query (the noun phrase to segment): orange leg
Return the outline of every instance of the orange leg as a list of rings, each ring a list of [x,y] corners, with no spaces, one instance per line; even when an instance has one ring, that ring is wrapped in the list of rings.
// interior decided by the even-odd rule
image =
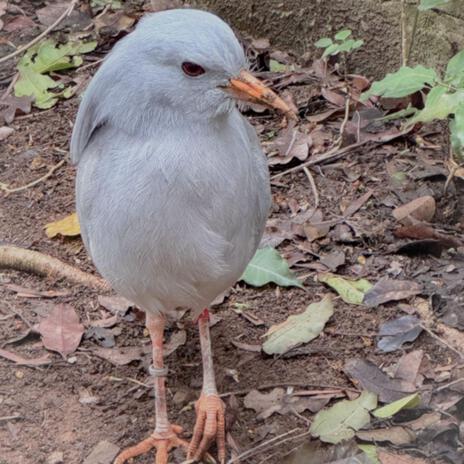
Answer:
[[[209,313],[206,308],[198,320],[202,355],[203,371],[203,387],[201,395],[195,406],[197,417],[192,439],[188,449],[188,458],[195,461],[199,460],[204,456],[214,439],[216,440],[218,451],[218,457],[221,464],[225,463],[226,454],[225,445],[225,405],[218,395],[216,387],[213,364],[210,334],[209,327]]]
[[[166,393],[165,382],[167,374],[167,368],[164,367],[163,354],[163,344],[165,320],[162,316],[157,316],[147,313],[146,325],[151,337],[153,348],[153,365],[151,372],[154,377],[155,391],[156,424],[154,433],[148,438],[136,445],[122,451],[115,460],[113,464],[122,464],[132,458],[148,452],[155,447],[156,451],[156,464],[167,464],[168,460],[168,453],[172,448],[180,446],[186,449],[188,448],[188,443],[177,436],[183,431],[180,426],[170,424],[167,416]]]

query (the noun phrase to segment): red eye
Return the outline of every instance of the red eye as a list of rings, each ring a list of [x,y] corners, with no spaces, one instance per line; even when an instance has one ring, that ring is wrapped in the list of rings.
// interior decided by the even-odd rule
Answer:
[[[194,77],[201,75],[205,73],[205,71],[203,67],[197,64],[190,62],[186,62],[182,63],[182,69],[185,74],[189,76]]]

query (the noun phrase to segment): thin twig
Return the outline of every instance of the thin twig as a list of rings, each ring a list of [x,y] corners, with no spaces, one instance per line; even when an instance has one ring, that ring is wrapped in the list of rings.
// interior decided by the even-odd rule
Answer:
[[[237,390],[223,393],[218,396],[222,397],[226,397],[234,395],[239,396],[244,395],[248,393],[253,390],[263,390],[281,387],[309,387],[322,389],[324,388],[329,389],[333,389],[349,391],[357,393],[361,391],[354,388],[334,385],[326,384],[323,385],[304,382],[293,382],[279,382],[275,383],[265,384],[255,387],[241,390]]]
[[[446,384],[439,387],[435,390],[435,392],[439,392],[450,387],[460,383],[463,382],[464,382],[464,377],[461,377],[461,378],[453,380],[454,381],[449,382]]]
[[[411,54],[413,49],[416,33],[418,20],[419,12],[418,8],[416,8],[414,17],[412,31],[409,45],[408,50],[406,62],[408,65],[410,62]]]
[[[58,19],[52,24],[48,27],[40,34],[24,46],[20,47],[10,54],[0,58],[0,64],[11,59],[20,54],[38,42],[57,26],[63,19],[70,15],[74,8],[77,3],[77,0],[72,0],[68,7]]]
[[[301,170],[305,167],[313,166],[318,164],[337,159],[348,153],[353,151],[358,148],[366,144],[369,141],[365,140],[367,141],[360,142],[346,146],[347,147],[340,148],[337,146],[333,148],[327,152],[317,157],[312,158],[302,164],[277,174],[271,177],[271,180],[281,177],[287,174]]]
[[[36,185],[50,177],[52,174],[64,164],[66,160],[64,159],[58,163],[50,168],[46,174],[39,178],[23,186],[11,189],[5,184],[0,182],[0,189],[8,193],[13,193],[25,190]]]
[[[407,25],[406,4],[406,0],[401,0],[401,14],[400,18],[401,26],[401,62],[402,66],[407,66]]]
[[[13,88],[19,78],[19,73],[16,73],[13,77],[7,88],[0,99],[1,100],[3,100],[9,95]]]
[[[17,414],[9,416],[4,416],[0,417],[0,422],[2,422],[6,421],[22,419],[23,417],[21,415]]]
[[[438,341],[444,345],[449,349],[455,353],[462,359],[464,359],[464,353],[461,352],[448,343],[447,341],[440,337],[436,334],[430,329],[423,324],[420,324],[420,327],[430,335],[430,336]]]
[[[101,58],[94,61],[78,68],[78,71],[81,72],[85,70],[93,67],[98,65],[103,62],[105,58]]]
[[[345,129],[347,123],[349,118],[349,117],[350,97],[349,94],[345,102],[345,109],[344,118],[340,127],[340,144],[342,144],[343,140],[343,136]]]
[[[310,183],[313,192],[314,198],[314,204],[313,211],[309,218],[308,217],[308,221],[312,218],[319,206],[319,195],[316,184],[315,183],[314,178],[312,174],[307,167],[303,167],[303,171],[304,171]]]

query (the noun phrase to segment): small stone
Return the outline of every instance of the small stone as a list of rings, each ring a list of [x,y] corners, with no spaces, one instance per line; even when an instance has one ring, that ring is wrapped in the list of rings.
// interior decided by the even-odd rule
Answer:
[[[94,448],[90,454],[88,455],[83,464],[112,464],[119,451],[119,447],[107,441],[100,441]]]
[[[76,356],[72,356],[68,358],[67,359],[66,361],[70,364],[75,364],[77,362],[77,358]]]
[[[54,452],[48,456],[47,460],[47,464],[63,464],[64,462],[64,456],[63,452],[59,451],[56,451]]]

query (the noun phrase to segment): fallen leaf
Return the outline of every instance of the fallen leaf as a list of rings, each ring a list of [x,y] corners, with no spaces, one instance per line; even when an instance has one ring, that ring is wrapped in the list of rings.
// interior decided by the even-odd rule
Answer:
[[[61,304],[54,307],[48,315],[38,324],[38,331],[41,335],[44,346],[48,349],[60,353],[64,358],[75,351],[79,345],[84,331],[84,326],[80,323],[78,315],[72,306],[65,304]]]
[[[373,393],[364,390],[356,400],[344,400],[340,401],[330,408],[317,413],[311,425],[310,430],[311,434],[316,437],[325,442],[335,444],[354,437],[356,431],[369,424],[370,420],[369,410],[370,411],[377,407],[377,396]]]
[[[232,339],[232,344],[238,348],[243,350],[246,351],[258,353],[262,351],[262,345],[254,345],[236,341]]]
[[[90,322],[91,327],[96,327],[109,328],[113,327],[118,321],[119,319],[120,318],[116,315],[102,319],[93,321]]]
[[[263,344],[263,350],[268,354],[281,354],[285,353],[299,345],[309,342],[318,336],[324,328],[327,322],[333,314],[333,305],[330,296],[327,296],[319,302],[310,304],[303,313],[290,316],[287,320],[279,324],[272,326],[265,335],[267,339]]]
[[[50,364],[52,361],[49,354],[46,354],[40,357],[36,358],[25,358],[17,354],[0,348],[0,356],[13,362],[18,365],[31,366],[38,366]]]
[[[48,5],[42,8],[36,10],[35,12],[40,23],[46,26],[50,26],[69,8],[69,4],[66,2],[56,2],[58,3]]]
[[[397,364],[394,376],[397,379],[403,380],[417,386],[421,386],[423,379],[419,372],[424,354],[423,350],[415,350],[408,353],[405,353],[400,359]]]
[[[171,335],[170,339],[164,344],[163,357],[167,357],[175,351],[181,346],[185,344],[187,339],[187,332],[184,330],[179,330]]]
[[[363,304],[363,300],[367,291],[372,288],[372,284],[365,279],[353,280],[345,278],[329,273],[321,273],[317,275],[318,281],[325,283],[335,290],[346,303],[358,305]]]
[[[15,131],[13,128],[5,126],[1,127],[0,128],[0,141],[2,141],[9,137],[9,136],[15,132]]]
[[[58,235],[69,236],[76,236],[80,235],[80,227],[76,213],[72,213],[72,214],[62,219],[45,225],[46,234],[48,238],[53,238]]]
[[[416,316],[403,316],[388,322],[381,325],[379,331],[379,336],[381,337],[377,344],[378,348],[385,352],[391,352],[401,348],[404,343],[414,341],[419,336],[422,331],[421,322]]]
[[[421,399],[419,393],[414,393],[377,409],[372,413],[375,417],[382,418],[387,418],[391,417],[403,409],[408,409],[417,407],[421,403]]]
[[[120,448],[117,446],[107,441],[100,441],[93,449],[91,453],[87,457],[82,464],[112,464],[114,460],[119,452]]]
[[[436,204],[434,198],[431,196],[423,196],[418,198],[417,198],[406,204],[396,208],[392,213],[396,220],[405,225],[412,225],[418,222],[430,222],[434,217],[436,209]]]
[[[321,256],[320,261],[320,262],[330,270],[334,272],[341,266],[345,264],[345,253],[342,251],[335,251],[323,256]]]
[[[400,379],[392,379],[371,362],[366,360],[358,359],[352,359],[345,362],[344,372],[350,377],[360,384],[365,389],[377,394],[381,402],[388,403],[398,400],[416,391],[416,386]]]
[[[400,454],[395,454],[381,450],[379,450],[378,455],[381,464],[432,464],[423,459],[404,454],[398,455]]]
[[[323,222],[323,216],[321,210],[316,210],[309,221],[305,222],[303,225],[303,229],[306,236],[309,241],[312,242],[318,239],[326,236],[330,230],[331,225],[327,222]]]
[[[395,301],[408,298],[420,294],[422,290],[422,286],[413,281],[405,281],[383,278],[377,282],[374,286],[367,291],[364,296],[363,303],[368,306],[375,307],[381,304],[391,301]]]
[[[122,10],[114,12],[108,11],[102,15],[99,15],[93,19],[96,32],[100,35],[115,37],[121,34],[124,34],[130,31],[135,22],[135,18],[129,16]]]
[[[441,241],[443,245],[449,248],[454,247],[458,247],[463,245],[462,241],[455,237],[441,233],[432,227],[424,224],[417,224],[409,226],[403,226],[398,228],[393,231],[393,233],[396,237],[403,238],[409,238],[421,240],[432,239],[436,239]]]
[[[311,410],[312,403],[314,402],[314,398],[310,396],[297,396],[287,392],[282,388],[276,388],[268,393],[262,393],[256,390],[251,391],[244,397],[244,404],[246,408],[252,409],[258,413],[258,419],[263,420],[275,413],[282,415],[290,413],[301,413],[307,409]]]
[[[292,159],[296,158],[302,161],[306,160],[309,154],[309,150],[312,145],[311,135],[303,133],[296,127],[289,125],[276,139],[273,145],[274,148],[277,149],[279,154],[274,156],[269,156],[269,165],[288,164]]]
[[[290,270],[287,263],[274,248],[267,247],[258,250],[248,265],[240,280],[244,280],[248,284],[257,287],[263,286],[268,283],[273,282],[281,286],[295,286],[303,288],[302,284]]]
[[[112,313],[118,316],[124,316],[130,308],[134,306],[134,304],[125,298],[121,296],[115,295],[117,296],[111,296],[99,295],[97,298],[99,304]]]
[[[9,125],[14,119],[16,115],[21,114],[25,114],[30,113],[33,100],[33,98],[29,96],[18,97],[16,96],[10,95],[0,100],[0,108],[2,108],[0,111],[0,124],[3,120]]]
[[[21,31],[25,29],[31,29],[38,26],[31,18],[22,15],[18,15],[7,23],[4,27],[3,31],[10,33],[18,31]]]
[[[355,434],[358,438],[364,441],[369,441],[377,443],[380,442],[389,442],[395,445],[399,446],[408,444],[414,442],[416,438],[415,432],[410,431],[404,427],[398,426],[391,426],[389,427],[369,430],[363,431],[359,431]]]
[[[86,339],[90,339],[94,341],[99,345],[106,348],[111,348],[115,346],[115,339],[114,335],[111,330],[101,327],[97,327],[93,326],[86,330],[84,337]]]
[[[142,348],[137,346],[122,347],[108,348],[98,347],[96,346],[92,348],[92,352],[97,356],[106,360],[117,366],[123,366],[128,364],[134,361],[142,359],[144,353]]]

